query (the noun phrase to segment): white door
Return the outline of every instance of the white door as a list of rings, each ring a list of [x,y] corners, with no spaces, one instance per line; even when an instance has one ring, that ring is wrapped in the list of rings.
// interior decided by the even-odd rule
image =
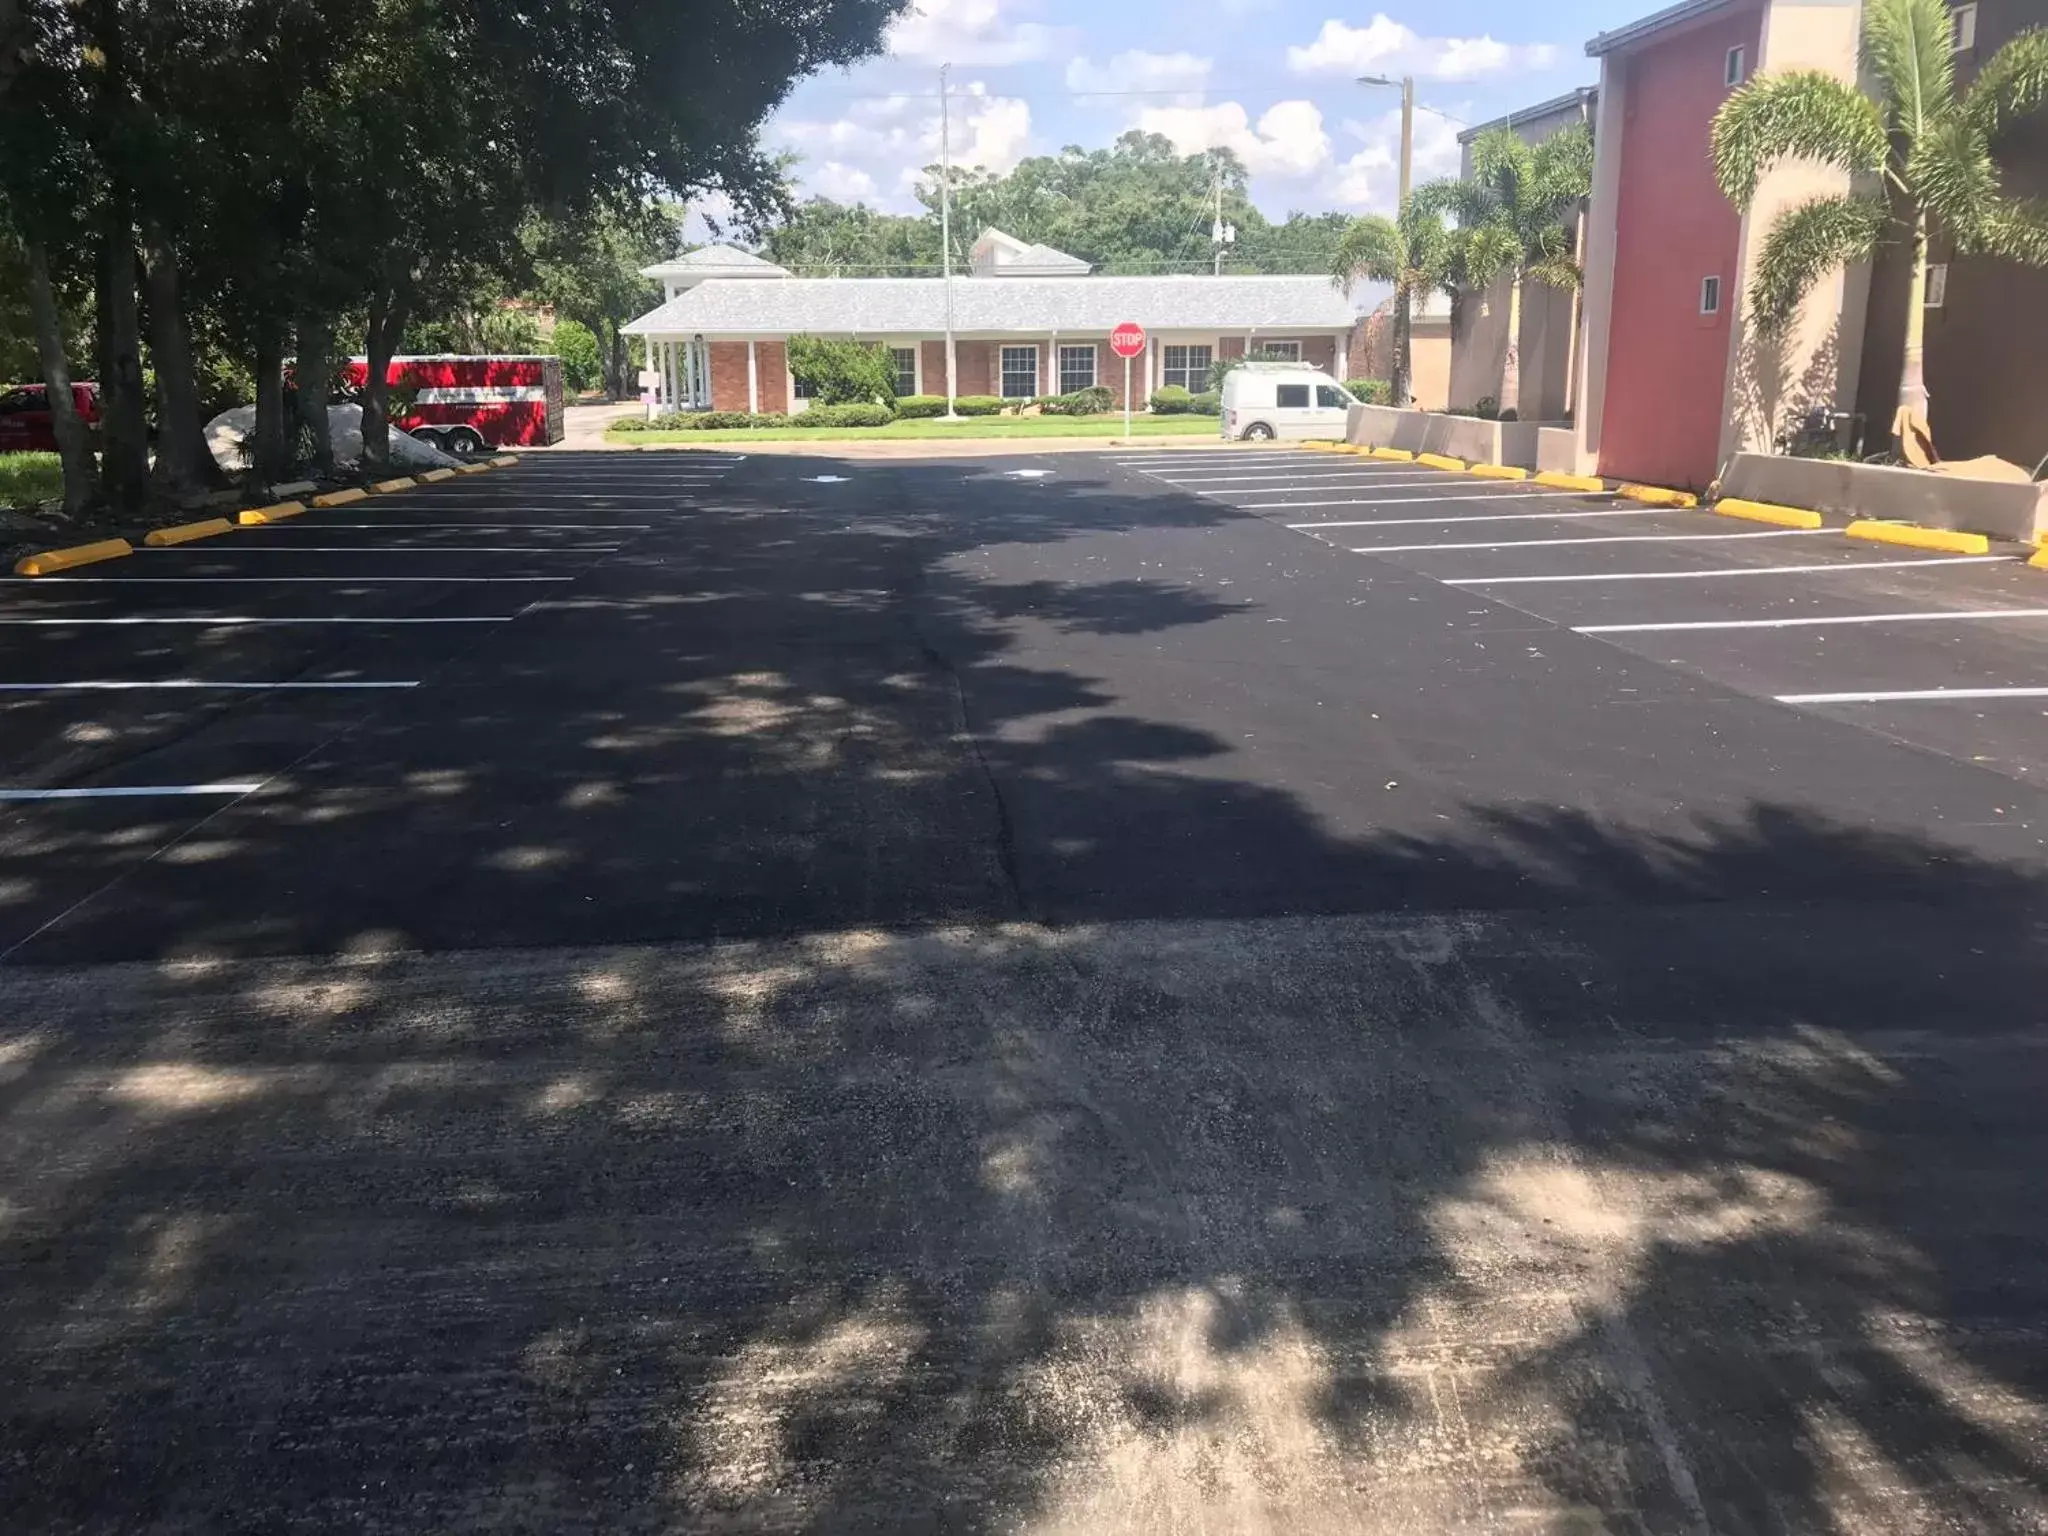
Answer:
[[[1315,387],[1315,407],[1316,429],[1311,436],[1342,440],[1346,432],[1351,396],[1341,388],[1329,383],[1318,383]]]
[[[1308,382],[1289,379],[1275,382],[1275,404],[1270,416],[1278,436],[1284,439],[1303,439],[1320,436],[1314,397],[1315,386]]]

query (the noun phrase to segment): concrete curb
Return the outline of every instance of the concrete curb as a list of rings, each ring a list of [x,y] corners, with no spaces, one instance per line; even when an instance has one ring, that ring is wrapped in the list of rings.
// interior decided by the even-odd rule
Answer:
[[[349,504],[368,499],[369,493],[360,487],[352,487],[327,493],[311,498],[310,505],[317,508],[327,508]]]
[[[425,472],[415,477],[418,484],[431,484],[454,478],[457,472],[454,468],[444,467]]]
[[[490,463],[472,463],[457,467],[454,472],[459,475],[472,475],[489,471],[494,466]]]
[[[2048,569],[2048,548],[2044,548],[2028,559],[2027,563],[2030,567],[2040,569]]]
[[[508,454],[495,457],[486,462],[496,467],[511,467],[519,464],[519,458],[515,455]]]
[[[296,500],[279,503],[261,508],[244,510],[239,515],[238,521],[244,526],[255,526],[279,521],[304,514],[306,505]]]
[[[1473,463],[1467,467],[1467,473],[1478,477],[1502,480],[1520,481],[1528,478],[1529,472],[1522,467],[1485,463]]]
[[[1877,541],[1958,554],[1985,554],[1989,552],[1989,539],[1987,535],[1865,519],[1852,522],[1844,531],[1847,537]]]
[[[151,531],[144,537],[144,544],[151,547],[167,547],[215,536],[233,531],[235,525],[224,517],[159,528]]]
[[[269,487],[269,494],[281,501],[287,500],[317,492],[317,484],[309,479],[276,484]]]
[[[1387,447],[1374,446],[1363,449],[1365,456],[1380,460],[1394,462],[1413,462],[1416,456],[1411,451]]]
[[[1444,455],[1427,452],[1414,455],[1414,462],[1431,467],[1449,471],[1462,472],[1468,468],[1465,460]]]
[[[1629,483],[1625,483],[1617,487],[1617,495],[1647,504],[1679,508],[1693,508],[1698,506],[1698,498],[1694,494],[1661,487]]]
[[[82,566],[132,555],[133,548],[126,539],[112,539],[83,545],[33,553],[18,560],[13,568],[15,575],[42,576]]]
[[[1556,488],[1595,492],[1605,490],[1604,482],[1595,476],[1585,476],[1553,471],[1542,471],[1532,477],[1533,483]]]
[[[368,488],[371,494],[384,495],[412,489],[416,485],[412,476],[403,476],[376,482]]]
[[[1716,514],[1792,528],[1815,529],[1822,527],[1825,521],[1820,513],[1812,510],[1759,502],[1738,498],[1727,498],[1716,502],[1711,509]]]

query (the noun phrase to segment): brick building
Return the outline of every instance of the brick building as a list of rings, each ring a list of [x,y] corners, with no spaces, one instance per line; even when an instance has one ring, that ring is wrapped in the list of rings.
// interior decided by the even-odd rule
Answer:
[[[1319,276],[1095,276],[1083,260],[990,229],[975,243],[966,273],[951,282],[953,394],[1029,398],[1103,384],[1122,405],[1124,370],[1106,340],[1118,323],[1134,321],[1147,329],[1148,349],[1132,366],[1138,405],[1164,384],[1204,389],[1212,361],[1254,351],[1291,354],[1334,373],[1348,352],[1357,316],[1339,286]],[[947,281],[941,278],[798,278],[761,258],[729,246],[711,246],[644,270],[665,285],[665,302],[624,329],[647,340],[660,405],[670,410],[795,411],[805,408],[787,368],[786,338],[802,334],[848,337],[886,345],[897,359],[897,394],[947,395]]]

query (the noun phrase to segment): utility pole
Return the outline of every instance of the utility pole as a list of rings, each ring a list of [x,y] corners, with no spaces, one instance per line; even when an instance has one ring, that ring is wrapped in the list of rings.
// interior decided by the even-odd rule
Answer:
[[[946,399],[945,420],[956,420],[956,362],[950,241],[950,157],[948,80],[950,63],[942,65],[940,72],[942,179],[942,268],[944,295]]]
[[[1223,220],[1223,180],[1221,155],[1212,151],[1212,190],[1214,210],[1212,223],[1213,275],[1221,275],[1226,246],[1235,242],[1235,229]]]

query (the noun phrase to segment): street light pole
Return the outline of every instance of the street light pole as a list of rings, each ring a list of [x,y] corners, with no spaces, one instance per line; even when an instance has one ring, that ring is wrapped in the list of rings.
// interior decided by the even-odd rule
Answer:
[[[1402,225],[1412,191],[1413,131],[1415,100],[1414,77],[1408,74],[1398,81],[1382,76],[1360,77],[1359,83],[1370,86],[1397,87],[1401,90],[1401,128],[1398,173],[1397,227]],[[1409,403],[1411,379],[1411,337],[1410,298],[1406,281],[1397,275],[1395,293],[1393,364],[1390,394],[1395,408],[1405,408]],[[1405,229],[1403,225],[1404,239],[1401,254],[1406,262]]]
[[[942,181],[942,266],[944,297],[946,398],[945,420],[956,420],[956,350],[954,334],[953,296],[950,245],[950,156],[948,78],[951,64],[944,64],[940,70]]]

